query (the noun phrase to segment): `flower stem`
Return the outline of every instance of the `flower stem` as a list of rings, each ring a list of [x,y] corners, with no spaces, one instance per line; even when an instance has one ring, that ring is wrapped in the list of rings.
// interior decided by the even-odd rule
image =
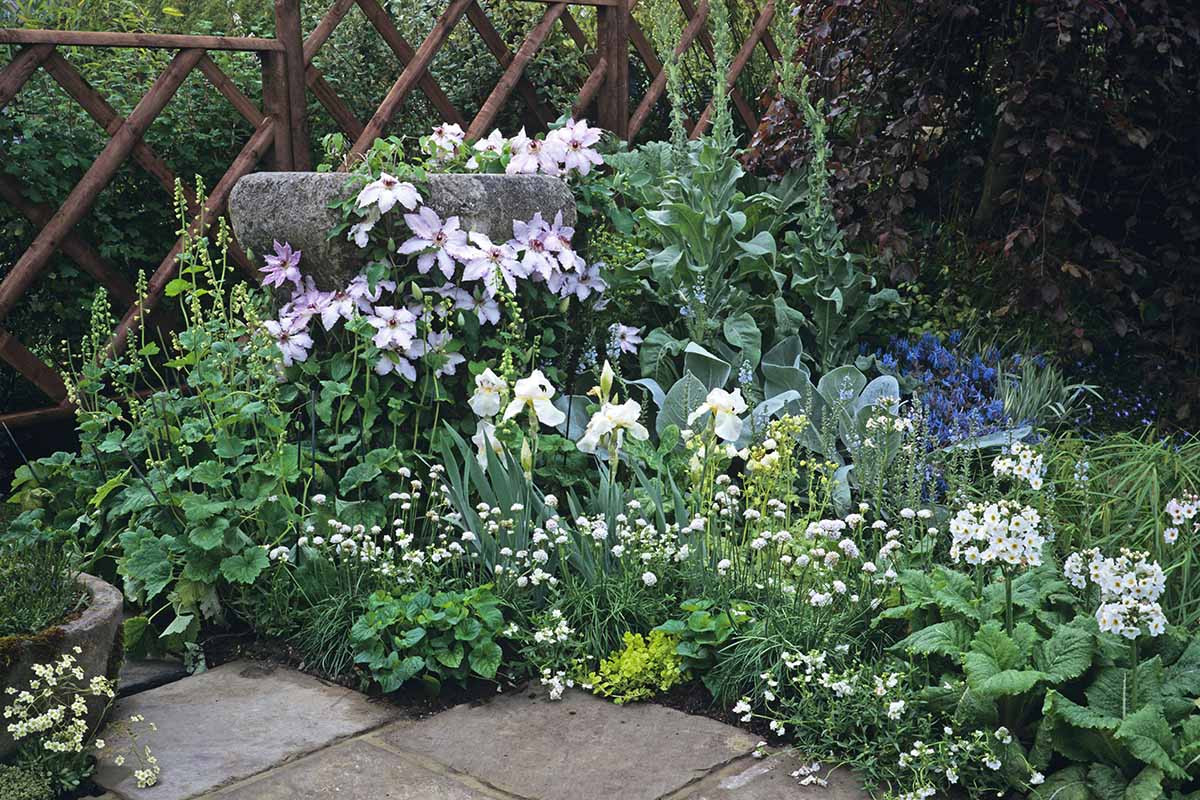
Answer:
[[[1006,571],[1004,575],[1005,581],[1005,619],[1006,631],[1011,638],[1014,628],[1014,615],[1012,593],[1012,575]]]

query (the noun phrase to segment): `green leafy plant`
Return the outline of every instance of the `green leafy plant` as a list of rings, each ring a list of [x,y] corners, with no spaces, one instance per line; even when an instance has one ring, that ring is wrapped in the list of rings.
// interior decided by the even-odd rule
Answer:
[[[43,773],[16,765],[0,764],[0,796],[10,800],[52,800],[56,795],[51,780]]]
[[[653,630],[648,637],[628,632],[623,635],[624,647],[601,661],[598,670],[586,678],[593,692],[620,704],[648,699],[675,686],[683,681],[683,663],[676,651],[678,639],[661,630]]]
[[[669,634],[678,640],[675,652],[680,658],[684,673],[692,677],[703,677],[716,663],[720,649],[733,637],[739,625],[749,621],[749,610],[744,603],[734,603],[729,610],[714,610],[714,602],[703,599],[690,599],[681,604],[680,609],[688,614],[686,618],[671,620],[653,629]]]
[[[351,628],[350,637],[357,650],[355,661],[366,668],[375,682],[386,692],[394,691],[411,678],[418,677],[436,694],[447,679],[463,684],[472,674],[488,680],[494,679],[501,665],[502,651],[496,640],[504,626],[501,600],[492,593],[492,586],[488,584],[460,592],[441,591],[434,594],[422,590],[397,597],[381,590],[370,597],[367,610]]]

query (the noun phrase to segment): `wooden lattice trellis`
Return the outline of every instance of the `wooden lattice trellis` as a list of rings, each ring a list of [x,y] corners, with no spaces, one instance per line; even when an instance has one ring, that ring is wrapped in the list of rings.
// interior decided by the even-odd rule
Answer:
[[[276,170],[311,169],[306,106],[309,91],[353,142],[352,153],[366,152],[416,88],[421,91],[445,121],[462,125],[471,140],[486,134],[514,93],[521,97],[530,129],[545,129],[562,111],[547,108],[524,72],[557,24],[583,52],[590,70],[571,108],[578,117],[593,109],[598,125],[630,140],[645,126],[666,88],[666,72],[632,13],[635,0],[523,0],[547,6],[515,53],[505,43],[479,0],[450,0],[424,40],[415,48],[402,36],[378,0],[336,0],[307,38],[302,36],[299,0],[275,0],[276,38],[253,38],[0,29],[0,44],[19,45],[16,55],[0,72],[0,110],[10,102],[38,69],[43,69],[110,136],[107,144],[57,210],[30,202],[13,165],[0,158],[0,198],[41,230],[0,282],[0,357],[55,403],[47,408],[0,415],[7,425],[31,424],[72,414],[62,376],[3,328],[4,320],[60,251],[105,288],[115,302],[126,308],[113,334],[112,348],[120,351],[138,326],[152,314],[171,322],[157,310],[167,284],[175,275],[182,239],[178,240],[149,277],[147,296],[138,298],[132,285],[74,230],[123,164],[131,159],[173,194],[176,174],[141,137],[191,72],[198,70],[254,129],[201,208],[189,192],[192,233],[204,229],[223,213],[233,184],[271,153],[269,167]],[[313,62],[342,20],[357,5],[401,64],[400,74],[369,120],[360,122]],[[124,119],[60,51],[61,47],[136,47],[174,50],[173,59]],[[464,17],[504,71],[476,113],[469,121],[454,105],[429,68]],[[776,61],[780,56],[768,30],[775,13],[775,0],[767,0],[732,62],[726,82],[735,111],[749,129],[757,127],[756,107],[735,86],[759,44]],[[262,108],[257,107],[208,55],[217,50],[256,53],[262,60]],[[687,21],[675,54],[682,54],[697,43],[710,58],[714,47],[708,30],[709,0],[678,0]],[[642,61],[652,82],[630,113],[630,51]],[[570,9],[590,5],[596,12],[596,42],[591,43]],[[259,274],[236,245],[232,255],[249,280],[258,280]],[[693,138],[707,129],[712,103],[689,125]]]

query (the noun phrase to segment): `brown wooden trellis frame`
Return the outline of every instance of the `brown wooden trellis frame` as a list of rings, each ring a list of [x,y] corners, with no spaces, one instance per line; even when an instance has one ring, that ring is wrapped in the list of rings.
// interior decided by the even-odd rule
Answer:
[[[125,161],[133,160],[172,194],[176,177],[165,162],[141,137],[191,72],[197,69],[252,127],[252,133],[211,192],[202,210],[192,192],[185,190],[193,233],[202,232],[224,213],[232,185],[270,153],[271,170],[303,170],[312,168],[306,107],[309,91],[353,142],[352,154],[364,153],[383,131],[414,89],[420,89],[445,121],[460,124],[472,140],[485,135],[514,93],[522,98],[528,128],[545,129],[560,113],[542,102],[524,70],[558,24],[584,53],[590,70],[571,108],[576,117],[593,112],[599,126],[632,140],[646,123],[664,94],[667,74],[632,13],[636,0],[524,0],[547,6],[516,52],[511,51],[491,22],[482,0],[449,0],[427,36],[416,48],[403,38],[378,0],[335,0],[311,33],[303,36],[299,0],[274,0],[276,38],[257,38],[11,29],[0,29],[0,43],[21,46],[14,58],[0,70],[0,110],[12,100],[37,69],[43,69],[109,134],[109,141],[58,210],[29,202],[18,176],[0,172],[0,199],[41,229],[34,240],[0,282],[0,357],[55,403],[46,408],[0,415],[0,421],[13,427],[70,416],[73,412],[62,377],[2,327],[8,314],[44,271],[59,250],[107,289],[113,301],[127,307],[113,335],[112,349],[121,351],[135,329],[157,311],[167,283],[174,277],[183,240],[179,239],[149,277],[146,297],[138,298],[132,285],[74,230]],[[367,18],[402,66],[399,76],[367,122],[358,120],[313,62],[342,20],[355,6]],[[59,47],[134,47],[173,50],[175,55],[126,119],[121,117],[60,51]],[[476,114],[469,121],[453,104],[429,70],[434,58],[464,17],[504,71]],[[754,105],[735,86],[759,44],[776,61],[780,56],[768,30],[775,13],[775,0],[766,0],[731,64],[725,83],[738,118],[751,130],[758,124]],[[262,63],[262,109],[255,105],[208,55],[213,50],[257,53]],[[714,45],[706,27],[710,0],[677,0],[687,22],[674,53],[681,55],[696,43],[711,57]],[[630,112],[630,50],[643,62],[652,83]],[[592,46],[570,9],[574,6],[595,7],[597,38]],[[258,271],[236,245],[231,256],[250,280],[258,280]],[[711,101],[698,120],[688,122],[692,138],[701,135],[711,122]]]

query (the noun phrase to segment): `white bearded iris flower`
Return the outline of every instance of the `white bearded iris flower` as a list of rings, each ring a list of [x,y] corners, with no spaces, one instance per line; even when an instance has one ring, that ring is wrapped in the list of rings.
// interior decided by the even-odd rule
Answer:
[[[487,452],[489,448],[498,456],[503,454],[503,447],[496,437],[495,425],[485,419],[481,419],[478,423],[476,432],[472,437],[472,442],[477,446],[477,460],[482,469],[486,470],[488,462]]]
[[[714,429],[717,436],[726,441],[735,442],[740,436],[743,424],[740,415],[748,409],[740,389],[736,389],[731,393],[719,388],[710,391],[704,403],[689,415],[687,423],[690,427],[699,419],[710,413],[714,416]]]
[[[481,417],[489,418],[499,413],[502,393],[507,389],[507,383],[489,368],[475,378],[476,390],[468,402],[470,407],[474,413]]]
[[[631,437],[640,441],[646,441],[649,437],[649,431],[639,422],[641,407],[635,400],[631,399],[622,404],[606,403],[593,415],[588,424],[584,435],[577,444],[579,451],[594,454],[602,439],[606,439],[606,443],[619,447],[627,430]]]
[[[528,407],[541,423],[550,427],[555,427],[566,420],[566,415],[552,404],[551,399],[555,395],[555,390],[540,370],[534,370],[529,377],[516,381],[513,398],[505,411],[503,418],[506,421],[515,417]]]

